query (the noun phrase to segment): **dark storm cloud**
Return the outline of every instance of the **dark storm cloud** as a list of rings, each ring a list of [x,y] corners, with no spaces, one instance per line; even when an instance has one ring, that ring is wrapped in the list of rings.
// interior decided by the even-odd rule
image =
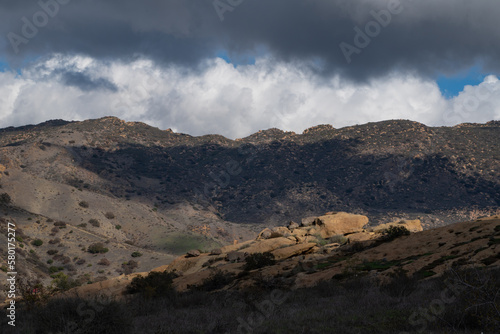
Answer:
[[[93,79],[88,75],[84,73],[78,72],[64,72],[61,77],[62,81],[68,86],[72,86],[77,87],[83,91],[103,90],[107,90],[113,92],[117,92],[118,90],[117,86],[108,80],[104,78]]]
[[[219,14],[215,9],[213,0],[85,0],[58,0],[58,12],[47,19],[34,36],[29,38],[22,37],[23,17],[33,24],[36,14],[42,10],[37,0],[31,2],[7,0],[0,4],[0,30],[5,39],[2,47],[11,62],[21,62],[25,57],[52,52],[63,53],[83,53],[97,58],[126,60],[145,55],[162,64],[198,65],[204,58],[213,57],[218,50],[224,49],[231,55],[251,54],[258,48],[267,50],[275,59],[305,65],[309,64],[323,74],[338,73],[354,79],[364,79],[385,74],[392,70],[410,70],[422,74],[451,73],[478,62],[496,74],[500,69],[500,31],[497,20],[500,15],[500,2],[496,0],[401,0],[400,7],[396,0],[217,0]],[[24,39],[16,52],[8,38],[10,32]],[[377,20],[372,11],[383,14]],[[42,3],[53,3],[57,0],[42,0]],[[38,22],[43,24],[43,16],[38,15]],[[386,13],[392,13],[389,20]]]

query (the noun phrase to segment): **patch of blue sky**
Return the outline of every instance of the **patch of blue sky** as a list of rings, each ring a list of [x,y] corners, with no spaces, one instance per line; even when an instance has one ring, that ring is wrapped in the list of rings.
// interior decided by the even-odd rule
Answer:
[[[255,65],[257,59],[261,57],[265,57],[268,53],[268,49],[264,46],[258,46],[253,49],[246,52],[241,53],[235,52],[229,52],[225,49],[221,49],[217,51],[215,56],[224,60],[228,63],[233,65],[235,67],[242,65]]]
[[[10,70],[10,66],[9,65],[4,59],[0,58],[0,72],[5,72]]]
[[[443,96],[448,99],[458,96],[460,92],[464,91],[465,86],[469,85],[474,86],[478,85],[484,81],[485,77],[490,75],[482,72],[482,67],[478,65],[471,67],[468,71],[463,71],[454,75],[449,76],[443,75],[439,76],[436,81],[438,85]]]
[[[216,57],[220,58],[224,60],[228,63],[234,65],[232,66],[236,67],[240,65],[254,65],[255,63],[255,58],[254,56],[249,54],[245,55],[240,55],[232,53],[231,54],[229,53],[225,50],[220,50],[216,53]]]

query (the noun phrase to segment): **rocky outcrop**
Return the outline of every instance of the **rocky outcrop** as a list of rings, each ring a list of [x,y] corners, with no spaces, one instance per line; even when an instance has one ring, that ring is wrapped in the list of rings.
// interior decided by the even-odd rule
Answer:
[[[320,233],[322,238],[329,238],[335,235],[339,235],[351,233],[358,232],[362,231],[364,226],[368,223],[369,220],[368,217],[361,215],[351,214],[343,212],[339,212],[334,214],[318,217],[316,224],[319,226],[318,231]]]
[[[363,228],[369,221],[367,217],[362,215],[351,214],[343,212],[331,212],[319,217],[310,217],[302,219],[302,222],[300,226],[296,223],[290,223],[288,228],[286,227],[276,227],[271,230],[267,228],[260,232],[256,240],[261,240],[270,239],[278,237],[286,237],[291,236],[295,237],[298,242],[304,242],[307,236],[312,236],[326,239],[336,235],[343,235],[363,231]]]

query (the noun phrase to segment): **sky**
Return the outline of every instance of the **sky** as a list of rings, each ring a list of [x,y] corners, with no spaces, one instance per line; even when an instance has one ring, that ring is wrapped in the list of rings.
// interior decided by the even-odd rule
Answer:
[[[116,116],[127,121],[141,121],[157,127],[195,135],[221,134],[229,138],[242,138],[260,130],[274,127],[299,133],[317,124],[332,124],[335,128],[390,119],[408,119],[432,126],[453,125],[468,122],[482,123],[500,119],[500,30],[498,23],[500,4],[498,0],[218,0],[3,0],[0,5],[0,128],[38,123],[51,119],[80,120],[110,116]]]

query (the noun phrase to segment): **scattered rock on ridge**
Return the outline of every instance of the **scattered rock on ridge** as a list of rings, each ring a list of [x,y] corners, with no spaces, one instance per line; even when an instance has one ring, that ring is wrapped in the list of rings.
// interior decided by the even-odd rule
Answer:
[[[188,251],[186,255],[186,257],[196,257],[200,256],[200,251],[196,250],[190,250],[192,251]]]
[[[210,255],[218,255],[222,254],[222,250],[219,248],[211,250]]]

